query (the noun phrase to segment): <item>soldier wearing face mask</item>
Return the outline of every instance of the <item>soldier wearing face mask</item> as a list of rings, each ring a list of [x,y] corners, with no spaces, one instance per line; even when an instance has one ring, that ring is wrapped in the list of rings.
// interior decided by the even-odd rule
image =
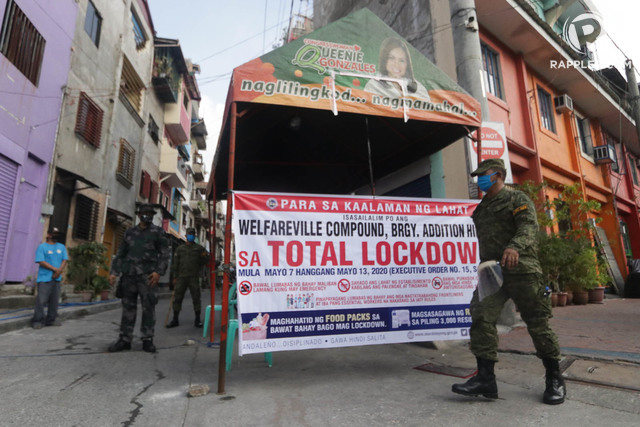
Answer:
[[[109,352],[116,352],[131,349],[131,344],[136,318],[138,297],[140,298],[142,309],[142,317],[140,329],[144,351],[152,353],[156,351],[153,341],[155,322],[155,306],[157,302],[157,287],[160,277],[165,273],[168,266],[170,255],[170,245],[163,229],[153,224],[155,212],[153,205],[145,204],[139,206],[136,212],[140,220],[139,224],[127,230],[111,267],[110,284],[113,286],[119,274],[122,292],[122,314],[119,340],[109,347]]]
[[[506,170],[502,159],[489,159],[480,163],[470,176],[478,176],[478,187],[486,194],[471,216],[477,232],[480,261],[499,261],[504,279],[502,287],[496,292],[480,300],[478,289],[474,292],[470,305],[472,324],[470,330],[470,348],[476,357],[478,366],[478,374],[465,383],[453,385],[452,392],[468,396],[482,396],[493,399],[498,397],[494,365],[497,361],[498,336],[496,324],[502,308],[508,299],[512,298],[518,308],[536,349],[536,354],[542,361],[546,369],[546,386],[543,396],[543,403],[554,405],[564,403],[566,391],[559,367],[561,356],[557,337],[550,327],[548,319],[552,316],[550,299],[545,295],[546,287],[542,280],[542,272],[537,253],[537,235],[539,228],[534,204],[524,193],[505,186]]]
[[[172,275],[175,288],[172,308],[174,313],[172,321],[165,327],[172,328],[179,326],[179,315],[185,293],[188,287],[191,294],[195,315],[194,326],[199,328],[203,326],[200,316],[201,312],[201,303],[200,280],[202,269],[208,262],[209,256],[205,248],[195,242],[195,236],[196,232],[194,228],[188,228],[186,231],[186,243],[178,247],[175,252],[172,263]]]

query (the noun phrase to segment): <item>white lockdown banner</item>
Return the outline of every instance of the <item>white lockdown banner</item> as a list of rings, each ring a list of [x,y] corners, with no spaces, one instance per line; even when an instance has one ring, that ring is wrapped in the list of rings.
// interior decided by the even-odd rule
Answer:
[[[470,217],[478,201],[462,200],[380,198],[350,196],[235,192],[233,204],[233,229],[235,241],[240,331],[239,354],[319,348],[467,338],[470,325],[469,302],[477,283],[478,247],[475,228]]]

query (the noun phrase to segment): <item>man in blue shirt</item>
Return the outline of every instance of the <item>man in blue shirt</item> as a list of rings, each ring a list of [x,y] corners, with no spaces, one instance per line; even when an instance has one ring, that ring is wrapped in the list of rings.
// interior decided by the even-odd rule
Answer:
[[[33,329],[39,329],[45,326],[59,326],[61,322],[57,321],[58,302],[60,294],[60,283],[62,279],[62,273],[67,263],[68,258],[67,251],[64,245],[57,242],[60,233],[57,227],[52,227],[47,233],[45,243],[40,244],[36,250],[35,262],[39,264],[37,279],[37,294],[32,325]],[[45,304],[47,307],[46,317],[44,310]]]

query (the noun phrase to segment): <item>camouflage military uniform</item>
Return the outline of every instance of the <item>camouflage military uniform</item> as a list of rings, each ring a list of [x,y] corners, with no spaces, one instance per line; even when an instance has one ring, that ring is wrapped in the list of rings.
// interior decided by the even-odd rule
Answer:
[[[513,299],[518,308],[536,348],[538,357],[560,360],[560,353],[557,338],[549,326],[548,319],[552,316],[550,300],[544,296],[546,286],[542,281],[541,268],[538,260],[536,236],[538,229],[535,208],[531,200],[522,192],[505,187],[492,198],[485,197],[472,214],[478,237],[480,258],[482,262],[490,260],[501,260],[505,248],[510,247],[519,252],[519,264],[511,269],[503,268],[504,283],[500,291],[480,301],[477,289],[473,294],[471,305],[472,326],[470,331],[471,339],[471,350],[476,357],[497,362],[498,337],[496,323],[504,305],[509,298]]]
[[[142,318],[140,330],[142,339],[150,339],[154,337],[155,317],[155,306],[157,302],[157,287],[149,287],[148,282],[148,276],[155,271],[161,276],[166,272],[170,256],[170,246],[163,229],[155,225],[151,224],[144,229],[139,226],[129,228],[125,233],[124,239],[112,264],[111,273],[115,275],[122,274],[121,283],[123,290],[122,303],[123,307],[120,330],[120,339],[130,344],[133,337],[137,311],[137,300],[139,295],[142,308]]]
[[[176,286],[174,294],[173,308],[174,312],[179,312],[182,306],[182,302],[187,288],[189,289],[193,302],[193,307],[195,312],[201,312],[201,302],[200,279],[202,268],[208,261],[208,253],[205,248],[198,244],[194,243],[189,243],[179,246],[176,250],[172,262],[172,274],[176,281]]]

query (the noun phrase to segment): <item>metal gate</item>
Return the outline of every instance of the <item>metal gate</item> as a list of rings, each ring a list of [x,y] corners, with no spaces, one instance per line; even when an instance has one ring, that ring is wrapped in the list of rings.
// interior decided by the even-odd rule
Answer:
[[[4,274],[5,256],[8,239],[8,232],[12,209],[18,169],[18,165],[4,156],[0,155],[0,282],[4,281]]]

